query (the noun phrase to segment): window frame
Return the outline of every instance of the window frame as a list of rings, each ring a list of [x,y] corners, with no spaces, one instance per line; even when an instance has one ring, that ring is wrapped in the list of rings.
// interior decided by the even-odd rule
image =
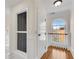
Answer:
[[[22,12],[26,12],[26,27],[27,25],[26,31],[18,31],[17,27],[18,21],[17,23],[18,19],[16,19],[16,43],[18,39],[17,38],[17,34],[20,33],[26,33],[27,37],[26,35],[26,52],[21,51],[17,49],[19,47],[15,46],[17,47],[16,50],[19,51],[19,52],[24,54],[24,56],[27,52],[27,45],[28,41],[27,43],[28,39],[28,8],[24,9],[21,9],[16,12],[16,16],[19,14],[24,13]],[[17,42],[16,46],[18,44]],[[16,18],[17,18],[18,17],[16,17]]]
[[[48,34],[48,39],[51,39],[49,40],[48,40],[48,44],[54,44],[58,46],[59,45],[65,46],[67,42],[66,37],[67,36],[69,35],[65,35],[65,37],[64,42],[59,42],[61,41],[58,42],[50,40],[52,39],[51,36],[52,36],[49,32]],[[65,25],[65,33],[67,33],[68,34],[66,30],[67,30],[67,24],[65,20],[66,19],[60,18],[55,18],[58,19],[63,19],[65,23],[64,27]],[[51,25],[51,29],[53,30],[52,26],[52,22]],[[53,19],[52,21],[53,23],[55,19]]]

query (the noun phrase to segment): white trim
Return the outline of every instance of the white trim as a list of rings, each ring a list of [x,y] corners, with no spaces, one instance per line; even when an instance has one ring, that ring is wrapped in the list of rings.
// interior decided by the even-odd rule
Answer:
[[[28,8],[24,8],[26,9],[20,9],[19,12],[18,10],[16,14],[19,14],[24,12],[28,12]]]
[[[27,54],[19,50],[17,50],[17,53],[19,53],[23,55],[25,55]]]
[[[27,54],[21,51],[17,50],[13,51],[11,51],[10,55],[13,55],[14,58],[20,58],[20,57],[24,59],[28,59],[27,56]]]

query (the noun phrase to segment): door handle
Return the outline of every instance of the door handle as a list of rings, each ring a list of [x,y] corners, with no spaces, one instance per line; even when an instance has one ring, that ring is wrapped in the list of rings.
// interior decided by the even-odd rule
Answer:
[[[38,36],[41,36],[41,34],[38,34]]]

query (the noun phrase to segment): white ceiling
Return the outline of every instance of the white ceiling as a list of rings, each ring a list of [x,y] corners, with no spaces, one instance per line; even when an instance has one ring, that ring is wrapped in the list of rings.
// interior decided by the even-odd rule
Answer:
[[[61,6],[57,7],[54,6],[53,3],[55,0],[35,0],[33,1],[38,1],[38,2],[40,5],[42,7],[48,11],[51,11],[49,12],[55,11],[61,9],[59,10],[64,9],[68,7],[70,7],[68,8],[72,7],[72,4],[73,0],[61,0],[63,1]],[[5,0],[6,5],[5,3],[6,7],[11,7],[16,5],[26,0]]]
[[[74,0],[61,0],[63,1],[61,5],[59,7],[55,7],[53,4],[54,1],[57,1],[55,0],[38,0],[42,2],[41,3],[45,9],[47,11],[48,11],[52,12],[53,10],[53,12],[59,10],[63,9],[61,10],[65,9],[73,7],[72,6],[72,4]]]
[[[25,0],[5,0],[5,6],[7,7],[11,7],[16,5],[24,1]]]

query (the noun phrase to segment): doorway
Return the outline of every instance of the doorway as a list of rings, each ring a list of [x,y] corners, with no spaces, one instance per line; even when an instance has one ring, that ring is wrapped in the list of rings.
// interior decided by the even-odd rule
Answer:
[[[56,12],[55,14],[49,13],[47,15],[46,19],[44,21],[40,21],[38,24],[38,29],[39,27],[38,32],[38,55],[39,59],[40,59],[43,54],[43,53],[47,51],[47,47],[51,45],[60,47],[69,48],[70,48],[71,43],[70,34],[71,36],[70,31],[70,12],[71,11],[68,10],[64,11]]]

